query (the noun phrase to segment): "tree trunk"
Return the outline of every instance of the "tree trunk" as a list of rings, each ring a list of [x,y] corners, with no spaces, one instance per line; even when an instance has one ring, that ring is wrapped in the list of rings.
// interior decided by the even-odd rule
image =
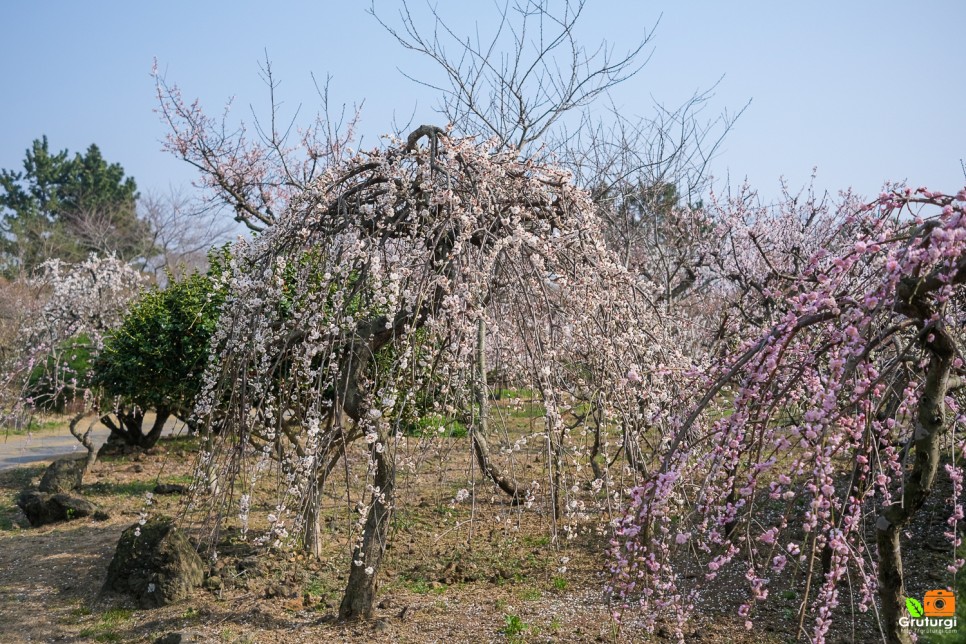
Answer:
[[[931,355],[915,422],[915,433],[912,439],[915,452],[912,471],[904,478],[902,498],[886,507],[879,514],[876,524],[876,537],[879,561],[878,568],[879,595],[881,603],[886,639],[891,644],[904,644],[911,642],[910,633],[900,625],[905,597],[904,581],[899,537],[902,530],[922,506],[930,493],[937,473],[940,457],[939,439],[946,424],[945,402],[953,360],[956,354],[955,342],[949,333],[940,324],[925,331],[934,339],[925,342],[925,348]]]
[[[338,463],[344,453],[344,447],[341,441],[334,441],[334,446],[331,451],[324,453],[321,459],[323,466],[322,470],[316,475],[309,493],[304,514],[305,528],[303,548],[305,553],[317,559],[321,557],[322,551],[321,506],[322,490],[329,475]]]
[[[485,323],[481,317],[478,326],[478,336],[477,359],[478,368],[476,392],[476,398],[479,409],[479,420],[471,429],[472,441],[476,457],[483,474],[489,478],[504,492],[512,498],[515,503],[521,502],[526,494],[516,483],[505,475],[496,463],[491,459],[486,437],[488,433],[487,408],[487,390],[485,352]]]
[[[321,558],[322,551],[321,506],[321,484],[317,475],[313,480],[305,502],[304,518],[305,526],[303,535],[303,551],[308,555],[316,559]]]
[[[155,445],[161,436],[164,426],[171,414],[168,408],[160,407],[156,409],[155,420],[147,434],[141,434],[139,446],[145,449],[149,449]],[[138,429],[143,433],[143,428]]]
[[[97,455],[97,450],[94,445],[92,436],[93,426],[93,422],[87,430],[82,435],[77,428],[78,423],[90,412],[85,411],[79,413],[72,418],[69,424],[69,432],[87,449],[87,454],[81,478],[89,471],[96,461]]]
[[[340,620],[371,619],[378,585],[377,581],[380,566],[386,547],[394,499],[395,481],[394,459],[390,454],[386,431],[380,426],[377,440],[373,445],[370,453],[376,465],[374,484],[375,490],[368,513],[361,541],[354,550],[349,577],[339,611]],[[382,450],[376,449],[381,444]]]
[[[114,422],[110,415],[106,414],[100,418],[101,422],[110,429],[112,438],[116,438],[124,444],[148,450],[156,444],[160,437],[166,422],[171,415],[170,409],[160,406],[156,411],[155,419],[147,433],[143,432],[144,412],[136,408],[129,411],[119,410],[115,412],[119,423]]]

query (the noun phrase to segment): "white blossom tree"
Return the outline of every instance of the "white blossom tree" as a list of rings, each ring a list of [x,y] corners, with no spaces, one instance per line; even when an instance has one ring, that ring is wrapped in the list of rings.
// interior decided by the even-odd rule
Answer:
[[[105,335],[120,324],[129,304],[146,282],[146,276],[116,257],[99,257],[92,255],[83,262],[71,264],[55,259],[44,262],[32,277],[24,279],[24,287],[35,303],[35,315],[24,320],[14,343],[16,349],[4,359],[1,388],[4,414],[14,417],[74,400],[80,401],[84,409],[71,424],[71,430],[89,451],[89,465],[95,457],[90,430],[80,433],[77,424],[96,402],[89,392],[89,363],[103,345]]]
[[[642,393],[639,384],[648,380],[656,391],[667,391],[679,364],[654,317],[651,293],[606,247],[590,197],[569,182],[569,174],[553,166],[521,159],[496,143],[451,138],[438,128],[425,126],[389,148],[367,152],[325,172],[264,235],[236,249],[226,303],[215,338],[201,410],[220,431],[202,457],[194,508],[214,543],[224,517],[235,516],[246,526],[256,483],[281,463],[279,502],[267,518],[269,529],[259,542],[282,546],[288,537],[300,537],[310,550],[318,535],[318,498],[329,472],[357,440],[368,453],[367,488],[348,584],[340,611],[342,618],[369,617],[395,499],[396,468],[417,466],[418,442],[404,435],[405,419],[432,412],[457,417],[468,424],[472,449],[481,471],[516,504],[524,501],[529,491],[488,450],[492,418],[487,412],[486,354],[488,345],[513,346],[513,356],[502,365],[516,379],[534,383],[547,410],[544,424],[528,439],[546,441],[553,516],[575,518],[585,510],[579,498],[562,499],[579,475],[570,466],[589,450],[588,435],[601,451],[605,426],[616,423],[629,460],[636,463],[645,429],[660,425],[661,397]],[[572,422],[570,390],[591,396],[604,423]],[[584,460],[585,484],[595,478]],[[603,469],[618,459],[609,453]]]

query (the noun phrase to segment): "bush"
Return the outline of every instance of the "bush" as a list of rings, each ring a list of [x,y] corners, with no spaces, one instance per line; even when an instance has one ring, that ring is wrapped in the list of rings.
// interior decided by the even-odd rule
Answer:
[[[221,268],[216,263],[207,275],[194,273],[178,281],[172,281],[167,288],[145,292],[135,302],[119,327],[107,336],[103,349],[93,363],[93,384],[100,387],[106,396],[119,398],[122,405],[134,405],[143,409],[167,410],[183,419],[187,418],[200,391],[208,354],[209,341],[216,326],[223,294],[214,284],[214,276]]]

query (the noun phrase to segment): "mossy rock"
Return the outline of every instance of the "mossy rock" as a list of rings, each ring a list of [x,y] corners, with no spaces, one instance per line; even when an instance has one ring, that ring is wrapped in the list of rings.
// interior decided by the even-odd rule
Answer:
[[[32,489],[25,489],[19,495],[16,502],[27,518],[31,526],[36,527],[52,523],[75,520],[89,516],[97,512],[97,507],[85,499],[61,493],[51,495]]]
[[[141,608],[153,608],[163,606],[186,598],[194,588],[200,586],[204,579],[204,564],[195,549],[170,518],[157,517],[149,520],[143,525],[134,524],[123,532],[109,567],[104,589],[132,595]]]
[[[68,493],[80,489],[85,468],[86,460],[74,458],[65,458],[57,460],[50,464],[45,472],[39,485],[39,491],[47,493]]]

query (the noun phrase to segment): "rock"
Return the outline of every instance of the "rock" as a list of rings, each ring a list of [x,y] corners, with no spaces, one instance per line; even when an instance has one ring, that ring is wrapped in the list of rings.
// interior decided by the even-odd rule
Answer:
[[[186,485],[176,484],[164,484],[158,483],[153,490],[154,494],[164,495],[175,494],[184,494],[188,491]]]
[[[85,460],[64,458],[52,462],[46,470],[39,485],[39,491],[47,493],[68,493],[80,489],[85,467]]]
[[[186,631],[184,632],[177,632],[169,633],[155,640],[154,644],[183,644],[200,643],[204,641],[204,640],[201,634],[193,631]]]
[[[90,516],[94,514],[97,510],[96,506],[90,502],[80,497],[72,496],[65,494],[54,494],[49,500],[48,505],[53,508],[56,516],[63,516],[66,521]]]
[[[129,444],[113,432],[108,437],[107,441],[102,445],[98,451],[98,457],[109,456],[123,456],[132,454],[137,455],[140,451],[138,447]]]
[[[18,496],[16,503],[24,513],[30,525],[37,527],[52,522],[49,511],[47,507],[47,500],[49,496],[35,490],[25,489]]]
[[[293,598],[299,596],[299,588],[292,584],[279,582],[271,584],[266,588],[265,594],[265,598],[269,599],[276,598]]]
[[[175,527],[172,520],[166,517],[157,517],[148,521],[142,526],[135,524],[123,532],[109,567],[104,589],[132,595],[142,608],[155,608],[186,598],[193,588],[200,586],[204,580],[204,563],[183,533]]]
[[[258,578],[263,577],[268,574],[268,570],[264,563],[259,560],[257,556],[240,559],[236,564],[236,568],[240,573],[244,573],[247,577],[254,578]]]
[[[36,490],[24,489],[17,498],[17,504],[25,514],[31,526],[36,527],[52,523],[77,519],[93,515],[97,510],[96,506],[82,498],[60,493],[56,494],[46,494]]]

